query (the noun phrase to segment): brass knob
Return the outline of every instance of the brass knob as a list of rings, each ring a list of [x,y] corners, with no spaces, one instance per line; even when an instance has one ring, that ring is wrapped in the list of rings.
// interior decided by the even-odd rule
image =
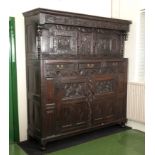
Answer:
[[[94,64],[91,64],[91,67],[94,67]]]
[[[59,69],[64,67],[64,65],[56,65],[57,69],[58,67]]]

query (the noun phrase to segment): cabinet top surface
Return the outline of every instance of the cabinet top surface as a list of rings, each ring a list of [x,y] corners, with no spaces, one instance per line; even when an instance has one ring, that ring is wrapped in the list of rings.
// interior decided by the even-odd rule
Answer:
[[[129,20],[125,20],[121,19],[111,18],[99,16],[84,14],[80,13],[76,13],[63,11],[53,10],[42,8],[38,8],[31,10],[23,13],[24,16],[26,17],[31,16],[42,13],[45,14],[53,15],[66,16],[74,18],[78,18],[76,17],[80,18],[94,20],[106,21],[123,24],[129,24],[133,23]]]

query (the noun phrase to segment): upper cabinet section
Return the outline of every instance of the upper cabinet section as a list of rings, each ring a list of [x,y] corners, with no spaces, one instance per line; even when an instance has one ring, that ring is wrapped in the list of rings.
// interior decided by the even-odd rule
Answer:
[[[129,27],[130,21],[117,19],[107,18],[87,15],[58,11],[48,10],[39,8],[39,9],[32,10],[24,13],[25,19],[25,23],[27,36],[26,40],[27,44],[26,52],[28,57],[34,59],[39,59],[62,58],[67,58],[65,59],[74,58],[98,58],[119,57],[119,58],[123,57],[124,47],[124,42],[127,37],[127,32],[129,31]]]

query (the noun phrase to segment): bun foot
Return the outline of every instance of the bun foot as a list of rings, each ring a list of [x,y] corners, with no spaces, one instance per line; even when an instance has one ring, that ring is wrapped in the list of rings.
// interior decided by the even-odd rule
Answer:
[[[41,151],[45,151],[46,149],[46,147],[44,146],[42,146],[40,147]]]

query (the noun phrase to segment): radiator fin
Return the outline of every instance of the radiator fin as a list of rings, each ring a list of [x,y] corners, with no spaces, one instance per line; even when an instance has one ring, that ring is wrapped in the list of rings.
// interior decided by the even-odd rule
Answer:
[[[130,121],[131,120],[139,122],[145,123],[145,102],[144,104],[145,100],[145,88],[144,84],[134,83],[130,83],[128,84],[127,97],[127,117]]]

